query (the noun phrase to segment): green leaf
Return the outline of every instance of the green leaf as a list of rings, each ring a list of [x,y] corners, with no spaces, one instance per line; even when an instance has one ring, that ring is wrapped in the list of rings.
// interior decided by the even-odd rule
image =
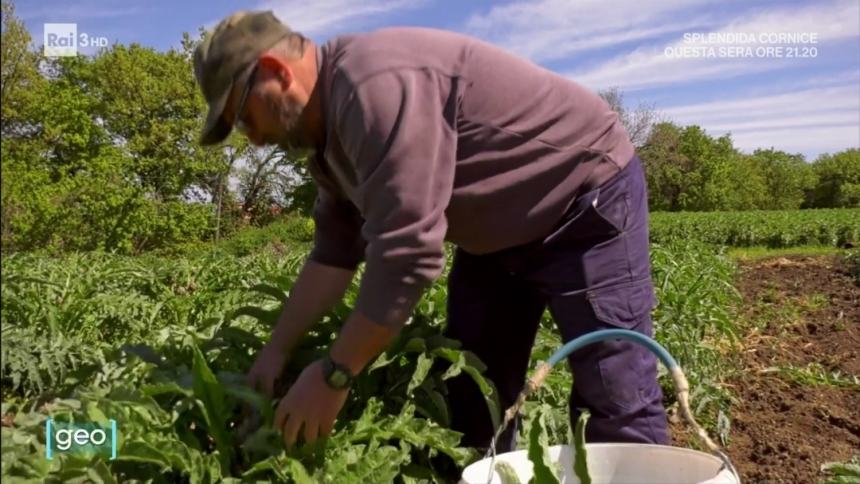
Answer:
[[[450,426],[450,419],[447,402],[442,394],[434,388],[429,388],[425,385],[423,385],[419,388],[424,391],[435,409],[435,413],[434,416],[439,419],[439,423],[446,428]]]
[[[267,472],[271,472],[277,477],[279,481],[285,481],[289,480],[285,470],[289,465],[284,463],[285,459],[292,459],[283,455],[278,455],[276,456],[272,456],[256,463],[243,473],[242,477],[247,478],[259,474],[264,474]]]
[[[538,408],[532,418],[531,428],[529,434],[529,439],[528,456],[533,465],[535,484],[560,484],[559,478],[555,474],[555,467],[549,455],[549,444],[546,430],[544,414],[542,409]]]
[[[424,338],[417,337],[413,337],[405,345],[402,350],[403,353],[422,353],[427,350]]]
[[[462,343],[458,340],[446,337],[441,334],[437,334],[425,338],[425,342],[428,349],[431,350],[438,348],[443,347],[454,349],[458,349],[461,347]]]
[[[315,482],[301,463],[297,460],[293,459],[288,459],[288,472],[290,477],[292,477],[296,484],[315,484]]]
[[[141,391],[148,396],[155,396],[167,394],[172,394],[180,396],[188,397],[193,395],[193,391],[182,387],[175,382],[161,382],[157,383],[151,384],[141,386]]]
[[[264,418],[264,423],[268,426],[272,425],[274,421],[274,412],[271,404],[268,398],[252,389],[241,384],[229,383],[223,385],[224,389],[226,393],[245,402],[250,404],[261,413]]]
[[[591,478],[588,470],[587,457],[587,453],[585,437],[585,429],[591,413],[586,409],[580,409],[580,414],[575,426],[574,439],[574,448],[575,454],[574,467],[574,471],[581,484],[591,484]]]
[[[166,370],[167,367],[165,358],[150,346],[142,344],[126,344],[121,346],[122,350],[127,353],[136,356],[144,361],[155,365]]]
[[[522,484],[515,470],[511,465],[506,462],[496,462],[494,466],[495,470],[498,474],[501,480],[501,484]]]
[[[103,460],[98,459],[91,463],[91,467],[87,471],[87,476],[90,482],[102,484],[116,484],[116,481],[111,473],[109,468]]]
[[[434,360],[423,353],[419,355],[417,364],[407,388],[407,394],[412,395],[414,389],[423,383],[429,373]]]
[[[233,314],[234,319],[240,316],[248,316],[254,318],[270,327],[274,327],[276,325],[281,313],[280,307],[268,310],[255,306],[244,306],[235,310]]]
[[[849,462],[831,462],[823,464],[820,469],[824,473],[830,474],[825,482],[827,484],[855,484],[860,482],[860,455],[855,455]]]
[[[124,461],[144,463],[156,465],[162,470],[167,469],[172,467],[171,459],[160,449],[151,443],[142,441],[132,441],[124,443],[117,455],[117,461]]]
[[[471,353],[449,348],[437,348],[430,353],[433,355],[442,358],[458,366],[461,370],[466,372],[479,387],[487,405],[491,417],[493,428],[497,428],[500,424],[500,406],[497,393],[493,384],[480,373],[485,370],[469,363]]]
[[[86,407],[87,416],[90,421],[99,423],[100,424],[104,424],[109,422],[109,420],[105,414],[98,408],[95,402],[87,402]]]
[[[233,326],[226,326],[221,328],[220,328],[216,334],[217,338],[236,346],[239,344],[243,344],[254,348],[258,348],[262,347],[263,343],[259,337],[252,333],[243,329]]]
[[[242,447],[246,452],[251,453],[274,455],[283,452],[284,448],[283,438],[280,432],[269,427],[264,426],[257,429],[242,443]]]
[[[232,442],[227,433],[227,419],[229,414],[225,404],[225,391],[214,375],[197,346],[193,346],[193,365],[192,370],[193,380],[192,384],[194,395],[201,403],[204,416],[207,426],[208,433],[213,437],[218,451],[224,474],[229,470],[233,455],[233,449]]]
[[[280,288],[272,285],[263,283],[260,283],[255,285],[250,288],[251,291],[255,291],[269,296],[277,300],[282,304],[286,304],[288,296],[286,292]]]
[[[466,360],[464,355],[460,353],[445,372],[444,372],[441,379],[446,380],[458,376],[466,366]]]
[[[213,454],[204,454],[198,451],[190,453],[191,460],[191,464],[190,468],[185,469],[188,473],[191,484],[210,484],[226,482],[223,478],[217,453]]]
[[[256,474],[264,474],[268,471],[274,474],[279,482],[293,482],[297,484],[317,484],[319,480],[313,478],[303,464],[297,459],[281,454],[282,455],[272,456],[256,463],[249,469],[242,474],[243,478],[248,478]]]
[[[370,373],[377,369],[387,366],[398,359],[399,354],[389,354],[388,352],[384,352],[377,358],[374,361],[368,368],[367,373]]]

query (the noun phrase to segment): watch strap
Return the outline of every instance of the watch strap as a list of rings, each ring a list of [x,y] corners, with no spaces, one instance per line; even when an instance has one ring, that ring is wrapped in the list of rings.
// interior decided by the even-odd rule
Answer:
[[[350,387],[356,377],[351,372],[349,368],[333,360],[330,355],[326,355],[323,359],[324,380],[333,389],[341,390]]]

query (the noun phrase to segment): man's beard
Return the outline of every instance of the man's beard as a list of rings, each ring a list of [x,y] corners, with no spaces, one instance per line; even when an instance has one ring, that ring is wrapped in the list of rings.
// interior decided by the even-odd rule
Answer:
[[[299,121],[303,111],[304,107],[287,99],[279,100],[270,99],[267,104],[278,119],[280,128],[277,137],[274,141],[278,146],[292,158],[301,157],[309,151],[308,142],[304,138]]]

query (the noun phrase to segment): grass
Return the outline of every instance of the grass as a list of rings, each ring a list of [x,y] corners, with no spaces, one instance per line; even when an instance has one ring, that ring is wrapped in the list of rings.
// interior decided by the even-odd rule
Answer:
[[[827,484],[841,484],[856,483],[860,482],[860,454],[852,457],[850,461],[844,462],[833,462],[827,463],[821,466],[821,471],[827,474],[829,478],[824,482]]]
[[[860,391],[860,377],[853,375],[846,375],[838,371],[828,371],[821,365],[817,363],[811,363],[804,367],[789,366],[773,367],[763,370],[766,372],[776,372],[790,381],[800,385],[809,386],[827,386],[847,389],[851,390]]]
[[[783,248],[771,248],[763,246],[743,247],[730,248],[727,253],[730,257],[736,260],[754,260],[771,257],[788,256],[818,256],[839,255],[847,253],[845,249],[830,246],[808,245],[803,246]]]

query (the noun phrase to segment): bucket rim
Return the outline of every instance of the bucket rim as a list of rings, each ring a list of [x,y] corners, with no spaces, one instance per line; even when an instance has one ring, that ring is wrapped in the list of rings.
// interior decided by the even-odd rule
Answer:
[[[718,456],[708,452],[704,451],[670,445],[622,442],[615,443],[605,442],[599,443],[586,443],[585,445],[587,450],[594,450],[610,448],[615,449],[646,449],[666,451],[678,454],[692,456],[706,459],[720,465],[717,476],[727,472],[732,475],[733,482],[741,483],[739,476],[726,467],[723,460]],[[469,468],[479,466],[486,466],[491,457],[487,457],[475,461],[466,466],[462,470],[460,484],[467,482],[463,479]],[[572,449],[575,453],[575,446],[568,444],[556,444],[548,447],[549,450],[556,449],[560,452],[567,448]],[[518,449],[513,451],[497,454],[496,459],[502,456],[512,456],[515,454],[527,454],[528,449]]]
[[[585,443],[586,449],[609,448],[618,449],[631,448],[640,449],[644,448],[666,450],[674,452],[678,452],[690,455],[703,456],[711,459],[722,464],[722,460],[717,456],[709,452],[676,446],[659,444],[633,443],[625,442],[617,443],[601,442],[599,443]],[[496,459],[505,455],[511,455],[519,453],[527,453],[529,449],[519,449],[511,451],[497,454]],[[556,444],[548,447],[548,449],[559,448],[574,448],[569,444]],[[469,464],[464,469],[491,459],[491,457],[485,457]]]

